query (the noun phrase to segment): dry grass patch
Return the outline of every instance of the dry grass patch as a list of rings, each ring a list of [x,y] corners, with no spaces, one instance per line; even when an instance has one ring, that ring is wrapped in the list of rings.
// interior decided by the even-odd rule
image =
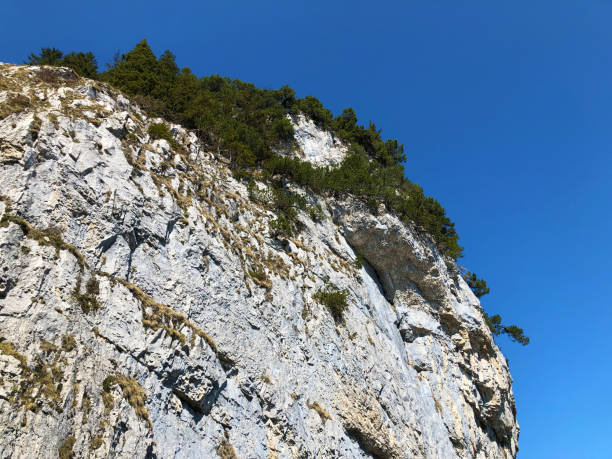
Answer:
[[[317,401],[315,401],[311,403],[307,403],[307,407],[317,412],[320,417],[323,424],[325,424],[327,420],[331,420],[332,418],[330,414],[323,408],[321,406]]]
[[[117,385],[121,388],[124,398],[132,407],[137,415],[146,422],[147,426],[151,429],[152,425],[148,411],[146,407],[146,402],[147,398],[146,393],[136,379],[118,374],[111,376],[107,376],[103,382],[103,392],[109,394],[109,396],[113,385]]]
[[[52,246],[56,248],[56,256],[59,257],[59,250],[66,250],[75,256],[81,270],[89,266],[83,256],[74,245],[64,242],[58,232],[49,230],[45,231],[38,230],[33,227],[25,219],[13,216],[6,213],[5,214],[0,221],[0,227],[6,227],[10,223],[15,223],[20,227],[25,236],[35,240],[41,245],[46,246]]]
[[[0,352],[13,357],[18,360],[22,371],[20,375],[19,385],[15,384],[9,399],[9,403],[37,412],[43,399],[47,401],[58,412],[62,412],[61,383],[63,376],[59,359],[60,353],[56,345],[41,340],[40,348],[47,361],[49,357],[53,357],[52,363],[46,363],[38,357],[32,365],[28,367],[26,357],[17,351],[14,345],[0,337]]]
[[[73,452],[73,448],[76,441],[75,436],[68,436],[60,446],[58,451],[58,455],[59,459],[72,459],[75,457]]]
[[[13,114],[22,112],[26,110],[31,107],[31,102],[29,98],[22,94],[16,94],[8,97],[0,106],[0,120],[5,118]]]
[[[227,433],[223,437],[220,442],[215,449],[218,456],[222,459],[238,459],[234,448],[229,441]]]
[[[192,332],[192,340],[196,335],[204,340],[222,361],[222,358],[213,339],[205,332],[194,324],[183,314],[175,311],[167,306],[157,302],[151,297],[145,293],[136,285],[105,273],[98,273],[111,279],[112,282],[118,282],[130,291],[134,297],[140,301],[142,306],[142,320],[143,326],[156,330],[163,329],[172,337],[180,340],[183,344],[186,337],[178,330],[186,328]]]

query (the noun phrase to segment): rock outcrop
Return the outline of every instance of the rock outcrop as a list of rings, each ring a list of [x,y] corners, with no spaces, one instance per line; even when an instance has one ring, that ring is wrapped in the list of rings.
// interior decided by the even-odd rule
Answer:
[[[376,214],[351,198],[336,200],[297,189],[312,206],[321,205],[322,215],[314,220],[306,211],[298,214],[301,231],[292,237],[274,237],[269,225],[276,215],[250,198],[244,183],[234,179],[225,164],[202,146],[195,134],[175,125],[168,125],[178,146],[150,138],[146,129],[154,122],[127,98],[104,84],[79,78],[69,70],[0,64],[0,353],[0,457],[216,457],[369,457],[386,458],[515,457],[518,433],[509,370],[484,321],[481,307],[452,262],[440,254],[431,240],[381,208]],[[337,164],[346,148],[303,118],[295,130],[303,157],[323,166]],[[340,322],[317,299],[317,292],[327,289],[346,291],[347,307]]]

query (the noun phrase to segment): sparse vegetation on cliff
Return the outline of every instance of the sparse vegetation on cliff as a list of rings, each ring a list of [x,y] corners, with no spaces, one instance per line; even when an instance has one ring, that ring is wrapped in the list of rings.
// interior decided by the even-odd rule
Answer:
[[[160,116],[198,132],[201,139],[214,151],[227,157],[236,177],[248,178],[263,170],[267,177],[278,174],[319,192],[352,193],[374,206],[381,202],[406,221],[414,222],[419,228],[431,235],[443,252],[455,259],[461,256],[462,248],[458,243],[458,236],[453,223],[446,215],[443,207],[434,199],[425,195],[422,188],[405,178],[402,162],[406,159],[402,145],[393,139],[383,140],[380,130],[371,121],[366,129],[357,123],[357,114],[349,107],[336,117],[314,97],[296,98],[294,90],[287,86],[274,90],[262,90],[252,84],[215,75],[197,78],[188,67],[179,69],[171,52],[167,51],[157,58],[144,39],[132,50],[118,58],[106,72],[91,74],[95,60],[92,53],[71,53],[65,56],[59,50],[44,48],[39,55],[30,55],[29,64],[67,65],[82,75],[103,80],[132,96],[151,115]],[[333,132],[350,147],[350,154],[337,169],[315,168],[308,162],[280,157],[275,151],[293,146],[293,126],[288,118],[303,114],[311,118],[322,128]],[[277,230],[285,231],[288,227],[280,221]]]
[[[327,307],[336,323],[342,323],[344,320],[344,312],[348,306],[347,300],[348,292],[346,289],[338,290],[335,286],[329,285],[324,289],[320,290],[313,296],[316,300]]]
[[[524,330],[516,325],[503,325],[501,322],[501,316],[497,314],[490,317],[485,311],[484,316],[485,320],[492,333],[497,336],[504,334],[514,341],[519,343],[525,345],[529,344],[530,340],[527,336],[524,335]]]
[[[483,312],[485,321],[492,333],[496,336],[503,334],[507,335],[510,339],[523,345],[529,344],[530,340],[527,336],[524,335],[524,330],[516,325],[503,325],[501,316],[498,314],[490,316],[485,312]],[[475,273],[465,271],[462,276],[475,295],[479,298],[491,292],[487,284],[483,279],[479,279]]]
[[[178,151],[179,145],[177,141],[173,137],[170,131],[166,125],[162,123],[159,123],[150,125],[147,132],[153,140],[162,139],[167,140],[171,147]]]

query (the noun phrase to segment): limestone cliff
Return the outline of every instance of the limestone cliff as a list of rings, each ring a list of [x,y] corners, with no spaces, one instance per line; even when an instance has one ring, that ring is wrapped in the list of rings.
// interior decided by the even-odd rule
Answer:
[[[381,208],[376,214],[349,197],[339,201],[295,188],[312,206],[321,205],[322,215],[298,214],[301,231],[291,238],[274,237],[269,228],[275,213],[251,198],[245,184],[233,178],[222,159],[205,150],[194,133],[168,124],[175,141],[152,140],[146,130],[154,121],[121,94],[100,83],[81,79],[69,70],[0,64],[0,353],[0,457],[216,457],[375,457],[386,458],[515,457],[518,433],[509,369],[483,320],[481,307],[452,262],[441,255],[429,239]],[[299,155],[318,164],[335,164],[345,148],[333,137],[305,119],[295,120]],[[331,288],[348,292],[344,321],[336,321],[316,293]]]

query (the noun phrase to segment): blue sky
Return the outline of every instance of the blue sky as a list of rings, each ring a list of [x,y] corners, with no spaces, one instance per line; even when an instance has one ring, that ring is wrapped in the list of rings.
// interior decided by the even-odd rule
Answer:
[[[301,96],[312,94],[335,112],[352,105],[363,124],[372,119],[387,137],[398,138],[407,148],[406,175],[438,199],[457,226],[466,255],[460,262],[487,280],[493,292],[482,300],[487,310],[523,327],[533,342],[525,348],[501,338],[499,342],[510,363],[521,429],[519,458],[610,458],[611,407],[612,347],[609,330],[612,301],[609,276],[612,197],[610,178],[612,171],[612,2],[606,0],[424,1],[285,1],[169,2],[129,0],[29,1],[3,0],[0,33],[0,61],[23,63],[28,53],[45,46],[94,52],[101,64],[111,61],[115,50],[127,51],[145,36],[156,53],[169,49],[176,54],[179,66],[189,66],[198,75],[218,73],[274,89],[288,83]]]

